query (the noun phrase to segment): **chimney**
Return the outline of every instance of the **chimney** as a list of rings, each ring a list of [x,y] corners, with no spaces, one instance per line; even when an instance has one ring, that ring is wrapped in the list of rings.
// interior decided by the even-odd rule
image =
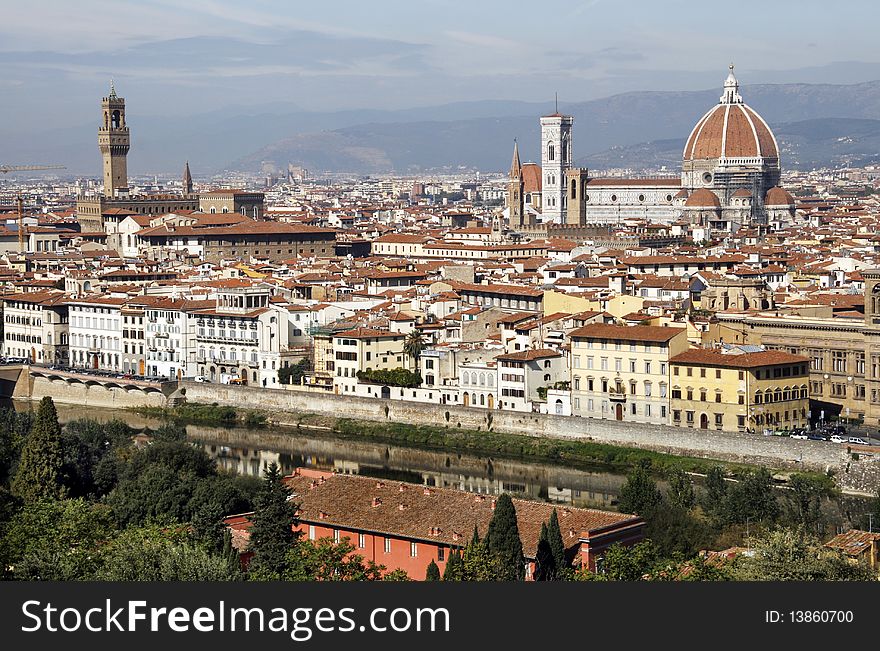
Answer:
[[[376,484],[376,488],[383,488],[385,484],[381,481],[377,481]]]
[[[328,515],[325,511],[321,510],[323,511],[319,511],[319,519],[325,519],[329,516]]]
[[[423,490],[423,494],[427,496],[428,496],[432,495],[430,488],[425,487]]]
[[[374,497],[371,505],[372,507],[376,507],[381,506],[382,502],[381,498],[377,497]]]
[[[475,500],[474,498],[475,503],[478,503],[484,501],[485,498],[481,495],[477,494],[479,495],[475,495]]]
[[[575,530],[572,528],[570,528],[568,533],[569,535],[569,537],[573,537],[575,534]]]
[[[319,484],[323,485],[324,484],[326,480],[324,476],[321,476],[319,480]]]
[[[407,507],[407,505],[402,503],[400,503],[398,507],[398,508],[400,511],[404,511]]]
[[[491,503],[491,509],[494,510],[496,506],[496,499],[493,499]]]
[[[406,486],[404,484],[400,484],[399,487],[399,492],[403,492],[406,490]]]

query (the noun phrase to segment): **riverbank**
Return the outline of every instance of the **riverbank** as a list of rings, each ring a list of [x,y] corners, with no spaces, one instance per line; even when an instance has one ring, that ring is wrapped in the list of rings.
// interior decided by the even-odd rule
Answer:
[[[357,419],[331,417],[308,413],[298,414],[292,419],[281,417],[289,415],[263,413],[250,409],[243,410],[221,405],[188,403],[177,407],[165,408],[145,407],[132,410],[145,417],[173,420],[182,424],[193,424],[254,427],[254,423],[270,423],[273,427],[296,431],[301,429],[326,430],[343,439],[410,446],[441,452],[457,452],[490,457],[550,463],[581,469],[601,469],[624,473],[639,465],[647,465],[651,472],[661,477],[676,469],[699,475],[705,474],[714,466],[721,466],[728,476],[735,478],[745,472],[756,469],[757,465],[669,454],[648,450],[590,441],[527,436],[497,432],[391,422],[379,423]],[[770,468],[782,480],[790,474],[781,468]],[[821,473],[805,471],[807,475],[825,476]]]

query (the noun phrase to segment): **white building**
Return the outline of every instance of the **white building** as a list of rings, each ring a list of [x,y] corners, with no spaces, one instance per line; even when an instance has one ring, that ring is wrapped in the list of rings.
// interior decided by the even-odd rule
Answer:
[[[121,371],[122,334],[120,309],[127,299],[103,295],[85,297],[69,300],[69,335],[70,365],[79,368]]]

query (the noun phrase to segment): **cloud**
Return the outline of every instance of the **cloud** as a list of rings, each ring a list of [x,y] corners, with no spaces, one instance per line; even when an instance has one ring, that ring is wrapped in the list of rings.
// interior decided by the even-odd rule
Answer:
[[[515,49],[522,46],[516,41],[491,35],[462,31],[444,31],[443,35],[456,42],[467,45],[476,46],[481,48],[502,49]]]

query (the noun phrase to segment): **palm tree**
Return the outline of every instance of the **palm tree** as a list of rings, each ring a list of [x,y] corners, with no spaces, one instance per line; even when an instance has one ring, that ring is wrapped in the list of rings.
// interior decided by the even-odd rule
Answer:
[[[426,347],[426,343],[421,332],[414,328],[406,337],[403,348],[404,352],[416,362],[417,362],[422,352]]]

